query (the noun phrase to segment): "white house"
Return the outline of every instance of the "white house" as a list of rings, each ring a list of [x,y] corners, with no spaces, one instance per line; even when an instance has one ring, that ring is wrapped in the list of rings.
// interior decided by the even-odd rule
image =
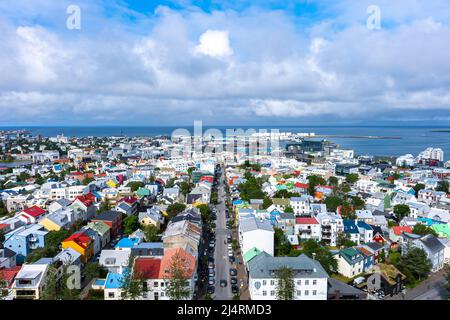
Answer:
[[[264,251],[271,255],[275,254],[274,253],[274,231],[272,226],[268,220],[261,220],[252,215],[248,215],[240,218],[239,221],[239,240],[242,251],[244,254],[251,249],[255,247],[261,251]]]

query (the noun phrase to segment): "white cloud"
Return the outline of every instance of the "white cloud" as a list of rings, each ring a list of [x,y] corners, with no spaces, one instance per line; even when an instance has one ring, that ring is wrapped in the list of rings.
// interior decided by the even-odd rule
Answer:
[[[230,57],[234,53],[231,47],[230,48],[229,32],[224,30],[208,30],[202,34],[199,39],[199,44],[195,48],[195,52],[216,58]]]

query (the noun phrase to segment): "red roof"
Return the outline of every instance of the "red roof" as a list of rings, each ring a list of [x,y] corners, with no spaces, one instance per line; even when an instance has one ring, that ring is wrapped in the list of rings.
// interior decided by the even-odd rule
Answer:
[[[295,187],[299,188],[303,188],[304,189],[308,188],[309,185],[307,184],[302,183],[298,182],[296,184],[295,182]]]
[[[23,212],[30,216],[35,218],[40,216],[47,212],[41,208],[37,206],[33,206],[27,209],[23,210]]]
[[[128,197],[125,197],[121,199],[117,202],[121,203],[119,202],[125,202],[131,205],[132,204],[136,202],[137,200],[136,198],[131,196],[126,196]]]
[[[320,188],[333,189],[333,187],[324,185],[317,185],[317,188]]]
[[[403,232],[412,233],[412,229],[408,226],[394,226],[393,229],[395,235],[400,236]]]
[[[9,226],[9,224],[0,224],[0,230],[3,229],[10,227]]]
[[[205,180],[212,183],[213,181],[213,177],[211,176],[202,176],[200,179],[200,181],[205,181]]]
[[[296,224],[318,224],[318,220],[317,222],[316,218],[304,217],[300,217],[296,218]]]
[[[89,236],[83,233],[75,233],[73,234],[61,242],[65,242],[72,241],[74,242],[84,249],[88,247],[89,244],[92,240]]]
[[[0,269],[0,279],[7,282],[8,284],[12,282],[12,281],[20,270],[21,270],[21,266],[15,266],[17,267],[10,268]]]
[[[135,260],[134,269],[134,275],[140,278],[149,279],[158,279],[159,273],[160,273],[161,259],[151,258],[144,258],[140,257],[142,258],[138,258]]]
[[[96,199],[94,195],[90,192],[89,193],[85,195],[77,196],[75,200],[74,201],[78,200],[80,201],[87,207],[91,206],[92,204],[95,200]]]

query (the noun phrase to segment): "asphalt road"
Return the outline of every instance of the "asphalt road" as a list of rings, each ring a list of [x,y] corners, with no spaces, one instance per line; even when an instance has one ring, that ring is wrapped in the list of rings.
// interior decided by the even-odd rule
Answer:
[[[228,251],[226,242],[228,231],[226,227],[225,202],[226,195],[224,188],[224,173],[222,168],[222,173],[220,178],[220,182],[218,186],[218,198],[220,202],[216,207],[217,209],[216,232],[215,231],[216,239],[216,243],[214,255],[215,261],[216,282],[215,287],[215,300],[231,300],[232,296],[229,278],[229,274],[230,264],[228,258]],[[227,280],[227,286],[223,288],[220,286],[220,280]]]

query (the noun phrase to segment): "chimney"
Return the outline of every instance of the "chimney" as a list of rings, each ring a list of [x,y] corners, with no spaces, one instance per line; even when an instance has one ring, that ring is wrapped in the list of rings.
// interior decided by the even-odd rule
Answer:
[[[317,253],[312,253],[312,259],[315,260],[316,254]]]

